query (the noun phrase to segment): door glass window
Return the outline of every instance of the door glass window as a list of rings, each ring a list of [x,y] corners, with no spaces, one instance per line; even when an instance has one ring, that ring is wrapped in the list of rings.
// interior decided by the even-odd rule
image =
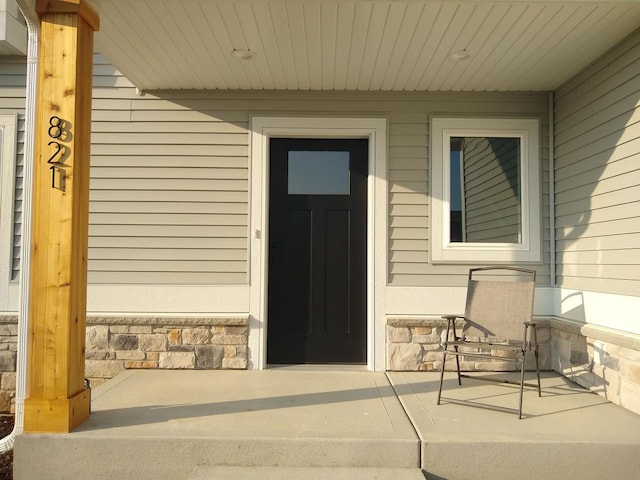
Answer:
[[[349,151],[288,151],[288,193],[295,195],[350,195],[349,159]]]

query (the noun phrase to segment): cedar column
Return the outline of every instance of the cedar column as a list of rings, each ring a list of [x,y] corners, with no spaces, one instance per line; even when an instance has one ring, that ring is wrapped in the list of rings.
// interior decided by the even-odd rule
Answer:
[[[99,25],[99,18],[84,0],[37,0],[37,10],[41,21],[36,117],[33,227],[29,343],[29,354],[24,429],[28,432],[69,432],[89,417],[90,392],[84,388],[89,181],[93,47],[93,35]]]

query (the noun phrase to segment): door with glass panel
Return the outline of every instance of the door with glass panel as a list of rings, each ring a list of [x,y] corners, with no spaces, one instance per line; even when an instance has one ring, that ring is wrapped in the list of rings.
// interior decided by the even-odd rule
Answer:
[[[326,363],[366,363],[366,273],[367,161],[368,141],[363,139],[270,139],[269,260],[267,333],[267,362],[273,364]]]

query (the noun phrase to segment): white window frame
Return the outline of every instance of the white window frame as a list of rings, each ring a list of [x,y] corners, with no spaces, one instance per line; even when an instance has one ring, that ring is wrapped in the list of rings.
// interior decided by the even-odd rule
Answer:
[[[0,266],[0,311],[7,311],[15,308],[15,292],[11,292],[11,286],[15,287],[18,282],[11,282],[13,248],[15,193],[15,180],[18,118],[14,113],[7,115],[0,115],[0,129],[1,133],[0,144]]]
[[[433,263],[508,263],[541,262],[540,177],[539,120],[518,118],[455,118],[433,117],[431,121],[431,239],[431,259]],[[522,235],[520,243],[494,243],[450,242],[450,137],[498,137],[519,138],[521,143],[521,205]]]

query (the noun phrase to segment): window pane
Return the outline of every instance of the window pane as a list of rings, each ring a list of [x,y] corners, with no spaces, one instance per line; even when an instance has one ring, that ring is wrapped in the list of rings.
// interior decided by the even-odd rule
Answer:
[[[521,166],[520,139],[501,137],[450,137],[450,242],[489,243],[520,243],[522,229],[520,172]]]
[[[328,195],[346,195],[350,194],[349,159],[349,151],[288,151],[288,194]]]

